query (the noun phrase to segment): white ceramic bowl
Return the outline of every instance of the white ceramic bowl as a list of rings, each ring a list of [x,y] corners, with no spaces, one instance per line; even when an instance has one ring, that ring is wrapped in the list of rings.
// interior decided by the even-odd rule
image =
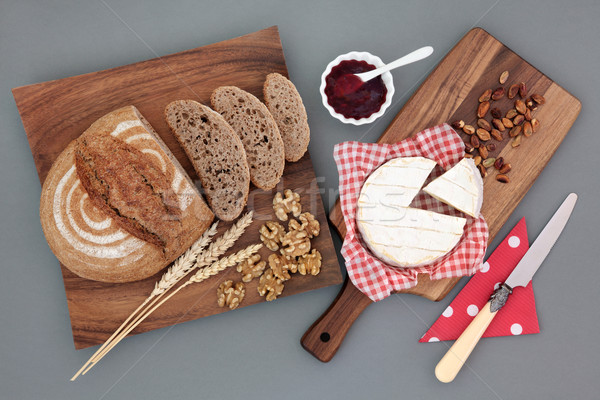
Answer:
[[[354,51],[339,56],[328,64],[322,75],[321,80],[320,92],[322,97],[323,104],[332,116],[344,123],[356,125],[361,125],[370,123],[374,121],[385,113],[386,109],[390,106],[394,92],[393,78],[390,72],[386,72],[381,75],[383,81],[387,89],[386,98],[379,111],[366,118],[357,119],[344,117],[343,115],[338,113],[328,104],[328,100],[325,93],[326,79],[333,67],[337,66],[341,61],[348,60],[356,60],[365,61],[377,67],[377,68],[385,65],[380,58],[367,52],[358,52]]]

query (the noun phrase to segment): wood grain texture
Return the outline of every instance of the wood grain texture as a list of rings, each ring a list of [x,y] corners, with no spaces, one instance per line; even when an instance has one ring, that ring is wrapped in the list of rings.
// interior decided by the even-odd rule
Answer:
[[[379,139],[377,143],[396,143],[428,127],[460,119],[476,127],[476,112],[479,96],[487,89],[494,89],[500,86],[498,79],[502,71],[509,70],[510,76],[504,87],[523,81],[528,84],[529,94],[538,93],[546,97],[546,104],[538,108],[534,116],[541,121],[541,129],[530,138],[524,137],[520,148],[511,148],[506,131],[503,143],[496,142],[497,148],[490,156],[501,156],[514,167],[509,174],[511,181],[508,185],[495,181],[496,172],[490,169],[489,174],[484,180],[484,199],[482,213],[489,225],[489,242],[493,239],[550,159],[564,138],[580,112],[581,102],[482,29],[477,27],[468,32],[440,63],[408,101]],[[302,346],[319,360],[326,362],[334,356],[350,326],[371,301],[346,278],[343,288],[328,310],[310,327],[301,340]],[[443,299],[461,278],[454,278],[432,281],[427,274],[419,274],[417,286],[398,292],[414,294],[436,301]],[[341,237],[345,237],[346,227],[338,200],[332,209],[329,218]],[[493,104],[505,112],[512,107],[513,101],[505,98]],[[340,308],[348,304],[360,305],[358,312],[340,314]],[[324,331],[336,332],[334,339],[323,341],[320,335]],[[468,135],[460,134],[467,140]]]
[[[514,167],[509,174],[511,181],[508,185],[495,181],[496,172],[492,169],[484,180],[484,198],[482,213],[488,223],[490,243],[533,183],[559,146],[577,117],[581,109],[581,102],[480,27],[474,28],[465,35],[440,63],[408,101],[379,139],[377,143],[395,143],[429,127],[459,119],[476,126],[476,111],[479,96],[488,88],[494,89],[500,86],[498,79],[502,72],[508,69],[510,76],[504,86],[507,90],[512,83],[527,82],[529,94],[538,93],[546,97],[546,103],[533,114],[542,122],[539,132],[528,138],[524,137],[520,148],[511,148],[505,131],[505,140],[501,143],[496,142],[497,148],[489,157],[501,156]],[[460,278],[431,281],[427,275],[420,275],[418,286],[400,292],[419,295],[438,302],[453,288]],[[330,220],[342,238],[347,233],[338,200],[330,212]],[[492,104],[505,112],[512,108],[513,101],[506,98]]]
[[[130,104],[134,104],[153,126],[193,179],[197,178],[189,161],[168,128],[163,115],[164,108],[170,101],[190,98],[210,105],[210,94],[217,87],[223,85],[236,85],[262,99],[262,86],[267,73],[278,72],[287,76],[287,69],[277,27],[272,27],[258,32],[222,42],[134,64],[74,77],[16,88],[13,92],[27,135],[41,182],[55,159],[71,140],[77,137],[98,118],[115,109]],[[321,272],[317,277],[296,275],[286,283],[283,297],[318,288],[341,283],[341,274],[309,153],[307,152],[299,162],[286,164],[283,178],[274,191],[264,191],[251,187],[247,208],[255,211],[255,220],[244,235],[227,254],[239,250],[248,245],[260,242],[258,231],[261,224],[274,218],[272,199],[275,192],[289,187],[301,195],[303,210],[313,213],[321,223],[321,235],[311,242],[322,253],[323,263]],[[124,284],[110,284],[82,279],[61,265],[64,280],[75,346],[79,349],[102,343],[149,294],[162,273],[141,281]],[[240,281],[242,277],[234,269],[230,269],[204,282],[194,284],[183,290],[157,310],[132,333],[135,334],[227,311],[216,304],[216,289],[221,282],[228,279]],[[264,301],[257,293],[257,278],[246,285],[246,296],[241,307]],[[228,223],[220,222],[219,234],[229,227]],[[265,259],[271,252],[264,247],[260,252]]]

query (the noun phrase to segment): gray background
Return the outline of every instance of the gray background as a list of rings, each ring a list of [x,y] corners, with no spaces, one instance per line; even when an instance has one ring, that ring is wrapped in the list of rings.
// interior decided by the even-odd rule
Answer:
[[[0,399],[246,398],[351,398],[462,398],[597,398],[599,387],[597,363],[600,350],[597,295],[600,281],[598,234],[598,113],[600,106],[599,54],[598,50],[600,3],[596,0],[570,2],[517,0],[403,1],[306,1],[285,4],[277,1],[118,1],[0,0],[0,222]],[[346,140],[374,141],[437,62],[471,27],[480,25],[580,99],[584,109],[562,145],[492,245],[493,249],[523,215],[527,217],[530,237],[534,239],[567,193],[576,191],[581,197],[569,224],[534,281],[541,331],[538,335],[484,339],[453,384],[437,383],[432,370],[447,348],[447,343],[421,344],[416,342],[467,281],[463,280],[440,304],[409,295],[395,295],[369,308],[354,325],[336,357],[328,364],[320,363],[300,347],[300,336],[334,299],[340,287],[323,289],[140,335],[123,342],[92,373],[74,383],[67,381],[95,349],[74,351],[64,290],[58,263],[45,243],[38,219],[40,187],[24,131],[10,91],[12,87],[71,76],[139,61],[238,36],[278,24],[290,74],[306,102],[312,131],[310,149],[317,175],[322,176],[326,207],[336,199],[337,176],[332,156],[333,144]],[[320,76],[328,61],[350,50],[368,50],[388,62],[422,45],[432,45],[437,51],[429,59],[394,72],[396,93],[393,104],[382,119],[367,127],[346,126],[330,117],[321,104],[318,89]]]

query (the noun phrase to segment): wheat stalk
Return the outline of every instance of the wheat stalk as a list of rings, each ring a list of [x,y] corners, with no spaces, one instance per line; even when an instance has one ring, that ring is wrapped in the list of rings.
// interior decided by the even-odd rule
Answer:
[[[198,283],[203,281],[234,265],[247,259],[258,251],[264,245],[260,244],[255,244],[212,263],[212,264],[199,270],[184,283],[151,308],[140,317],[135,325],[129,327],[124,331],[100,353],[97,359],[93,360],[91,364],[84,373],[88,371],[108,353],[113,348],[140,323],[144,320],[158,308],[185,287],[193,283]]]
[[[129,316],[77,372],[71,379],[72,382],[79,376],[95,357],[97,357],[100,353],[126,326],[133,318],[137,314],[154,298],[165,292],[172,287],[188,273],[194,265],[195,259],[210,242],[212,238],[217,232],[218,220],[207,230],[200,237],[182,256],[180,256],[155,285],[154,289],[151,293],[137,309],[132,312]]]
[[[223,235],[209,245],[205,251],[201,251],[216,232],[216,223],[211,227],[210,232],[205,232],[206,236],[201,237],[196,243],[203,242],[203,246],[194,246],[186,251],[155,285],[154,289],[147,299],[127,319],[78,371],[71,380],[76,379],[80,374],[84,374],[115,345],[108,347],[111,341],[119,342],[146,318],[155,308],[142,318],[145,312],[156,304],[164,294],[194,269],[203,267],[215,261],[231,247],[239,238],[252,221],[253,211],[249,211],[235,222]],[[146,305],[145,311],[139,311]],[[192,251],[193,247],[198,251]],[[150,299],[154,299],[149,305]],[[136,318],[131,320],[137,314]]]

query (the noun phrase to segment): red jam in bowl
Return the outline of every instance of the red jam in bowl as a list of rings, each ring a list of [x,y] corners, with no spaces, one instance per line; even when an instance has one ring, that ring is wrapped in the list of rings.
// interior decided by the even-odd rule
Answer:
[[[327,97],[329,105],[338,113],[347,118],[359,119],[366,118],[379,111],[386,100],[387,89],[381,77],[381,76],[374,78],[367,82],[362,83],[361,79],[351,74],[366,72],[375,69],[375,66],[364,61],[354,60],[344,60],[334,67],[326,77],[325,93]]]

